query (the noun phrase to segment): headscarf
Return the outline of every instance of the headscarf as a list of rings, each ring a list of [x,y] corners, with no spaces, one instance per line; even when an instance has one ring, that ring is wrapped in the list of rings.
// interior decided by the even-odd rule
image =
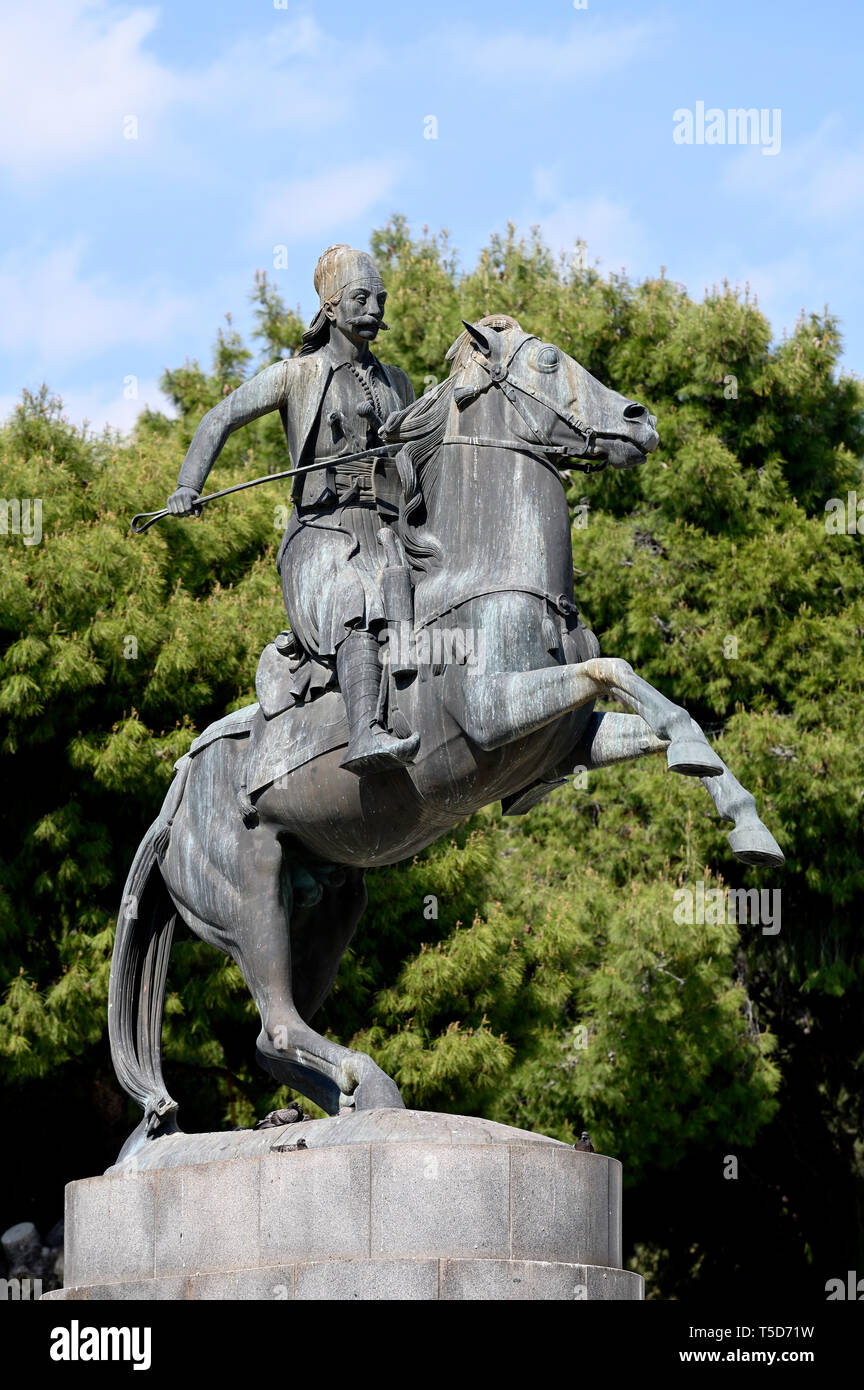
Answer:
[[[353,285],[362,285],[380,291],[384,288],[382,279],[371,256],[366,252],[352,248],[345,244],[338,244],[327,248],[318,260],[313,277],[313,284],[319,295],[320,307],[303,336],[303,353],[313,352],[321,344],[328,322],[324,305],[337,303],[345,289]]]

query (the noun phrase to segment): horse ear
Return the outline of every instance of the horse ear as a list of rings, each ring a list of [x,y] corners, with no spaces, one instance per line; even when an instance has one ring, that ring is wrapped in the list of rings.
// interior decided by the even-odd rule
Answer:
[[[471,337],[475,345],[485,356],[490,357],[492,354],[491,342],[487,336],[478,326],[463,319],[462,321],[465,328]]]

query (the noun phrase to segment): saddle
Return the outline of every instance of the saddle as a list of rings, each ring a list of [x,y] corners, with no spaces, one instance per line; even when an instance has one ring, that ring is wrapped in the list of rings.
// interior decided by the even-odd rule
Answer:
[[[250,795],[323,753],[348,745],[348,730],[343,699],[336,691],[330,691],[310,704],[289,706],[269,720],[258,703],[243,707],[209,725],[194,741],[187,753],[174,763],[175,773],[185,772],[189,762],[215,742],[228,738],[249,739],[244,787]]]

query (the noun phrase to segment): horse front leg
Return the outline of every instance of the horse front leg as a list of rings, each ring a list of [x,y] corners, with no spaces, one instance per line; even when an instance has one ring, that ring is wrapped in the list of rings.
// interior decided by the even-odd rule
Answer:
[[[597,697],[615,699],[643,718],[651,733],[663,741],[669,769],[688,776],[718,777],[727,769],[709,744],[701,728],[682,707],[675,705],[635,672],[625,660],[597,657],[581,663],[516,672],[487,672],[474,674],[466,667],[450,667],[446,675],[445,704],[469,738],[485,750],[499,748],[524,736]]]
[[[735,823],[728,837],[730,845],[737,858],[745,864],[779,867],[785,862],[783,853],[773,836],[758,816],[755,798],[737,780],[724,763],[722,774],[701,779],[722,819]],[[668,748],[667,741],[655,735],[639,715],[613,712],[598,712],[593,714],[572,756],[574,768],[596,769],[664,751]]]

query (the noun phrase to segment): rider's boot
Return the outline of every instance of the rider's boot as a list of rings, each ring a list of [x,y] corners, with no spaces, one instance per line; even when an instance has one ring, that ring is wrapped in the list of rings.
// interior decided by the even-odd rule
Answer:
[[[346,703],[349,727],[349,745],[340,766],[358,775],[401,767],[413,760],[421,742],[417,732],[406,738],[398,738],[386,731],[376,719],[381,672],[378,641],[373,634],[366,631],[353,631],[340,645],[337,654],[337,670],[339,685]]]

